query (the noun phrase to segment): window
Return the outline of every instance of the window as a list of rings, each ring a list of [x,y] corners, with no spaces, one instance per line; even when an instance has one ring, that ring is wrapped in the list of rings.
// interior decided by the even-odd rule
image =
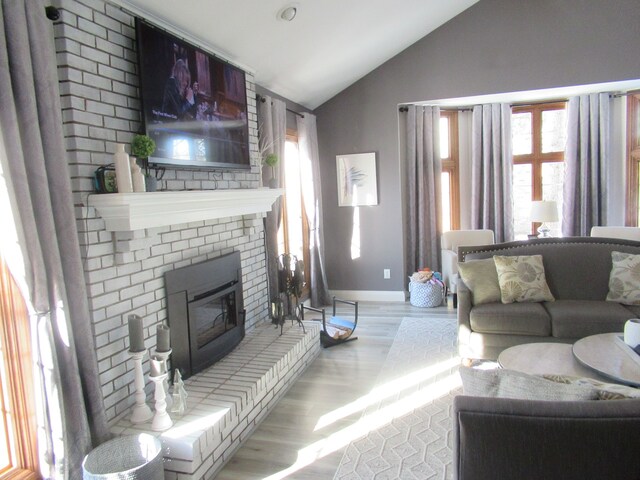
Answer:
[[[442,232],[459,229],[460,220],[459,209],[459,204],[458,133],[458,116],[456,111],[441,111],[439,128],[440,132],[440,152],[442,163],[441,190],[442,200]]]
[[[305,277],[305,286],[303,290],[303,296],[309,296],[310,277],[309,246],[309,228],[302,195],[301,175],[296,132],[288,131],[285,146],[284,165],[284,200],[282,204],[282,219],[278,234],[278,254],[288,253],[296,256],[298,260],[303,260],[305,267],[304,271]]]
[[[636,92],[630,92],[627,98],[627,173],[626,226],[636,226],[640,225],[639,214],[640,216],[640,177],[639,173],[640,169],[640,91]]]
[[[528,235],[535,234],[539,224],[532,224],[529,218],[532,200],[556,201],[558,208],[558,215],[562,214],[562,195],[564,175],[564,153],[566,138],[566,102],[551,103],[512,107],[513,189],[514,205],[514,234],[516,239],[526,239]],[[560,235],[560,221],[548,224],[554,237]]]
[[[35,395],[31,365],[31,355],[29,325],[29,318],[25,302],[4,262],[0,257],[0,478],[25,479],[40,479],[38,472],[36,434],[36,418],[34,401]]]

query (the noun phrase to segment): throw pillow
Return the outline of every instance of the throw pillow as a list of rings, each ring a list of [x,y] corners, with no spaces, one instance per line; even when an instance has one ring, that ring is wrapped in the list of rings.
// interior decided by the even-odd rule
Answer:
[[[461,366],[459,370],[462,380],[464,394],[473,396],[496,397],[531,400],[558,401],[593,400],[598,398],[597,390],[591,385],[557,383],[538,376],[531,375],[511,370],[504,369],[482,370]]]
[[[550,374],[546,374],[542,377],[555,382],[566,384],[577,384],[593,386],[597,391],[598,397],[601,400],[614,400],[625,399],[640,398],[640,389],[624,385],[608,383],[585,377],[577,377],[564,375]]]
[[[493,302],[499,302],[501,299],[501,293],[495,263],[493,259],[482,259],[480,260],[472,260],[458,263],[458,269],[460,276],[471,292],[472,298],[472,303],[476,305]]]
[[[554,298],[550,291],[546,281],[543,263],[541,255],[532,255],[528,256],[493,256],[498,276],[502,303],[554,301]]]
[[[636,305],[640,304],[640,255],[636,255],[622,252],[612,251],[612,269],[610,273],[609,284],[609,291],[606,300],[620,303],[628,305]]]

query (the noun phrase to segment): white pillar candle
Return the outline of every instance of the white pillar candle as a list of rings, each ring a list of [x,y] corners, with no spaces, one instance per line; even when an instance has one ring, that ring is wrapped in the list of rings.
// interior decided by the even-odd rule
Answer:
[[[133,314],[128,317],[129,338],[130,344],[129,351],[134,352],[139,352],[145,350],[144,339],[143,323],[143,319],[137,315]]]
[[[156,377],[165,373],[166,373],[165,368],[165,363],[163,360],[155,358],[151,358],[150,361],[150,376],[152,377]]]
[[[170,331],[169,327],[163,324],[159,324],[157,327],[157,341],[156,350],[159,352],[165,352],[170,350]]]
[[[625,323],[624,330],[624,342],[632,348],[634,348],[638,345],[640,345],[640,319],[630,319]]]

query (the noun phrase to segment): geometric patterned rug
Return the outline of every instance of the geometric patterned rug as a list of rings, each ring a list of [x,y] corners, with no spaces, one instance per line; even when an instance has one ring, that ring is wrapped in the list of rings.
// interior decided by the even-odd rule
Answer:
[[[426,318],[404,317],[378,378],[360,422],[368,426],[366,434],[348,445],[335,476],[334,480],[371,479],[452,479],[452,423],[451,414],[453,398],[462,392],[458,370],[460,359],[457,354],[456,337],[457,323],[455,318],[434,315]]]

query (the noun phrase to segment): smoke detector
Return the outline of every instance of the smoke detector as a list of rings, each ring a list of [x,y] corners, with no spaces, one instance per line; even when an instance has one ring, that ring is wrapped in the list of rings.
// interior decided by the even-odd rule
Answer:
[[[278,19],[283,20],[288,22],[292,21],[296,17],[298,8],[296,4],[294,4],[283,7],[278,13],[277,16]]]

